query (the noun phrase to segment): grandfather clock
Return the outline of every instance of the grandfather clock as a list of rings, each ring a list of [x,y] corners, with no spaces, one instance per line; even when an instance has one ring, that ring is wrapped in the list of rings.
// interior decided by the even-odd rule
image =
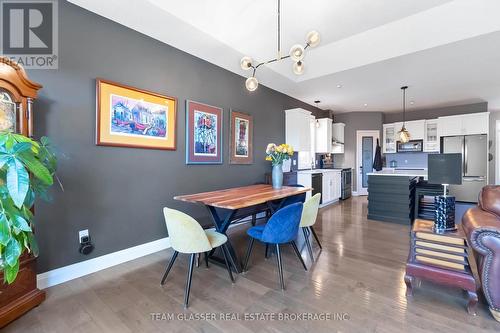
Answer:
[[[25,70],[20,66],[3,57],[0,57],[0,130],[10,130],[29,137],[33,136],[33,101],[37,96],[37,92],[43,86],[28,79]],[[0,272],[0,328],[6,325],[34,307],[40,304],[45,298],[45,292],[37,289],[36,268],[36,258],[26,253],[20,259],[20,266],[18,275],[15,281],[9,285],[3,283],[4,280],[3,273]]]

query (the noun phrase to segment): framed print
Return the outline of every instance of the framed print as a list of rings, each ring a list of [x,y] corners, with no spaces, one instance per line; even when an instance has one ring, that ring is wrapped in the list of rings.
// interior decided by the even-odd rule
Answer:
[[[220,108],[188,100],[186,102],[186,164],[222,164],[222,134],[223,110]]]
[[[253,164],[253,118],[251,115],[233,110],[231,110],[230,121],[230,152],[229,156],[231,164]]]
[[[166,96],[108,81],[97,79],[97,114],[96,141],[97,145],[172,150],[176,150],[176,120],[177,102],[175,98]]]

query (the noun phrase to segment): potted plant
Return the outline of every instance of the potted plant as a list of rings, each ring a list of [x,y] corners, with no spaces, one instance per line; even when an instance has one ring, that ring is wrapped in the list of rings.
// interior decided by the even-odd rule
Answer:
[[[57,165],[56,157],[50,148],[49,140],[43,136],[39,142],[21,135],[8,132],[0,132],[0,268],[4,276],[4,282],[11,284],[16,278],[19,268],[19,259],[26,251],[38,256],[38,247],[33,234],[34,219],[32,208],[36,197],[47,198],[47,189],[52,185]]]
[[[273,188],[277,189],[281,189],[283,184],[283,171],[282,167],[283,165],[283,161],[288,160],[294,153],[293,149],[290,145],[286,144],[277,145],[273,143],[267,144],[266,153],[266,160],[272,162],[273,169],[272,170],[272,184]]]

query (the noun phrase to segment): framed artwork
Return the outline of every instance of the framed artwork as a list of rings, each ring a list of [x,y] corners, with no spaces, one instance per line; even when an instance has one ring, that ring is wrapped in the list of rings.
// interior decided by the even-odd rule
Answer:
[[[230,163],[233,164],[253,164],[253,118],[251,115],[233,110],[231,110],[230,123]]]
[[[176,122],[177,100],[174,98],[108,81],[97,79],[97,114],[96,141],[97,145],[172,150],[176,150]]]
[[[222,135],[223,109],[216,107],[188,100],[186,102],[186,164],[222,164]]]

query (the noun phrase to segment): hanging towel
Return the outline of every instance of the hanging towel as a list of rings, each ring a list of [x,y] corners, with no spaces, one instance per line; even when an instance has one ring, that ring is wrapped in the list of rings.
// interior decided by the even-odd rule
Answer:
[[[375,155],[373,165],[373,169],[377,171],[383,170],[382,169],[382,165],[383,165],[381,153],[381,148],[379,144],[379,139],[377,139],[377,143]]]

